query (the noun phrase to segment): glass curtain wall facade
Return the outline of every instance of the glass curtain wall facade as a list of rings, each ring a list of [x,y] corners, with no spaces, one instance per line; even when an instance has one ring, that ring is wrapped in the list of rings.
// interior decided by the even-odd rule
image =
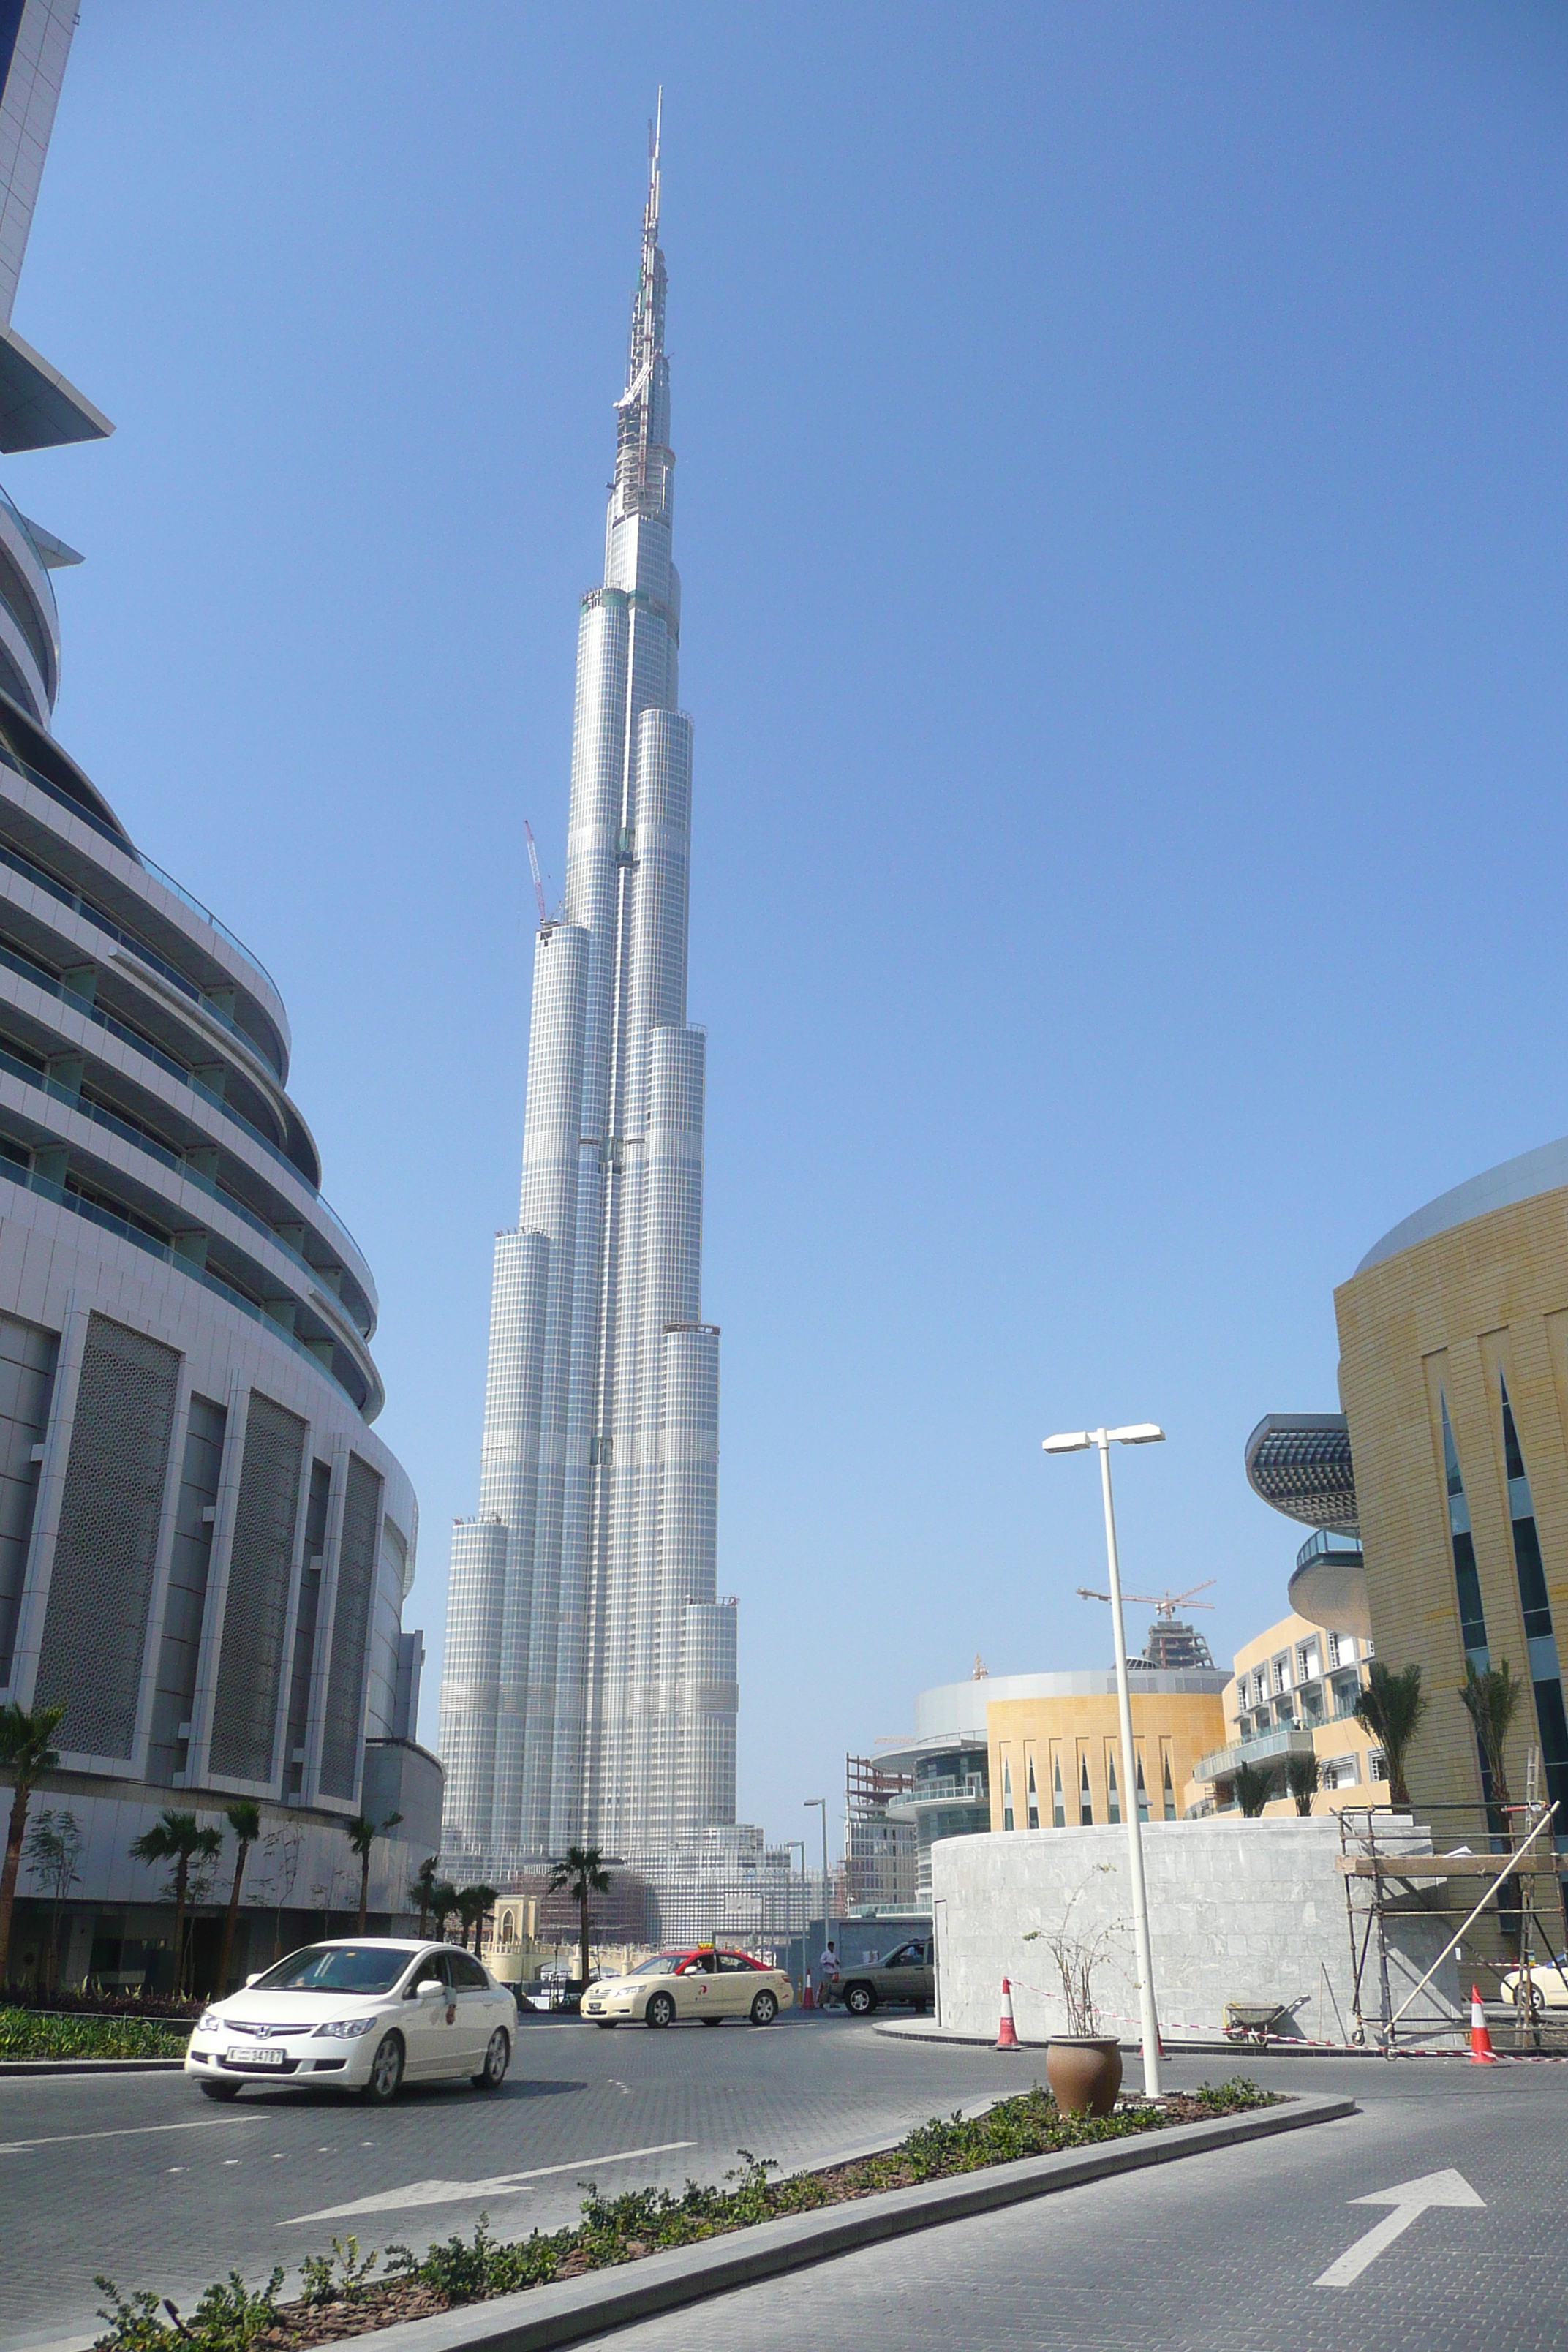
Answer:
[[[736,1607],[716,1594],[717,1330],[700,1318],[705,1034],[685,1018],[692,728],[677,708],[680,584],[671,555],[672,464],[656,139],[606,524],[604,581],[582,600],[564,901],[536,938],[519,1227],[497,1240],[479,1514],[454,1528],[439,1747],[448,1769],[445,1849],[455,1866],[504,1874],[586,1840],[649,1871],[735,1817]]]

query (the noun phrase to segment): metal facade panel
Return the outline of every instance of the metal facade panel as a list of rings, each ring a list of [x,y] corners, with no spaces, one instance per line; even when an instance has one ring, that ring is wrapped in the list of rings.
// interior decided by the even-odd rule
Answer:
[[[224,1777],[266,1784],[273,1780],[275,1729],[288,1633],[289,1603],[307,1423],[254,1390],[250,1394],[234,1531],[209,1752],[212,1769]]]
[[[321,1793],[347,1801],[353,1799],[359,1785],[364,1675],[376,1562],[383,1481],[358,1455],[348,1459],[319,1781]]]

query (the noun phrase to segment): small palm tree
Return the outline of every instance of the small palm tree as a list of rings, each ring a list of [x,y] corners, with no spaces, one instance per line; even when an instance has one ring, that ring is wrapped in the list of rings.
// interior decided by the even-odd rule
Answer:
[[[1318,1756],[1314,1753],[1310,1755],[1292,1755],[1286,1759],[1285,1775],[1288,1791],[1295,1802],[1298,1816],[1310,1816],[1313,1799],[1320,1787],[1321,1769]]]
[[[220,1997],[226,1993],[234,1935],[245,1869],[249,1851],[261,1835],[261,1819],[258,1805],[252,1800],[236,1800],[226,1807],[225,1817],[237,1840],[237,1852],[232,1883],[226,1909],[216,1988]]]
[[[438,1858],[431,1855],[422,1863],[408,1888],[409,1899],[417,1905],[419,1912],[419,1932],[422,1938],[426,1936],[432,1901],[438,1881]]]
[[[362,1813],[345,1821],[342,1825],[352,1848],[361,1862],[361,1881],[356,1933],[363,1936],[365,1929],[368,1904],[368,1888],[373,1845],[376,1839],[402,1821],[401,1812],[394,1811],[378,1824]]]
[[[128,1848],[132,1857],[145,1863],[173,1862],[174,1868],[175,1917],[174,1922],[175,1993],[183,1993],[185,1988],[184,1923],[192,1861],[214,1858],[221,1849],[222,1832],[214,1826],[200,1827],[194,1813],[167,1809],[161,1813],[158,1822]]]
[[[430,1897],[430,1912],[434,1932],[438,1938],[445,1940],[447,1920],[459,1910],[459,1892],[451,1882],[437,1880],[432,1888]]]
[[[1409,1807],[1412,1801],[1405,1772],[1405,1759],[1430,1703],[1421,1688],[1421,1667],[1415,1663],[1396,1673],[1380,1659],[1370,1665],[1368,1683],[1355,1705],[1354,1715],[1360,1725],[1381,1742],[1388,1775],[1391,1801],[1395,1806]]]
[[[1458,1693],[1474,1724],[1478,1740],[1488,1767],[1493,1802],[1503,1813],[1505,1823],[1511,1801],[1508,1781],[1505,1752],[1507,1738],[1526,1695],[1526,1683],[1515,1676],[1507,1659],[1481,1673],[1467,1656],[1466,1681]]]
[[[562,1858],[552,1864],[547,1891],[553,1893],[567,1889],[578,1905],[580,1919],[580,1979],[585,1986],[589,1973],[589,1904],[592,1894],[607,1892],[610,1883],[601,1849],[596,1846],[583,1847],[573,1843]]]
[[[0,1711],[0,1772],[8,1775],[15,1785],[3,1867],[0,1871],[0,1985],[8,1981],[8,1949],[15,1894],[31,1795],[38,1777],[59,1760],[50,1742],[65,1711],[64,1705],[47,1706],[29,1713],[13,1703]]]
[[[474,1950],[477,1958],[480,1947],[482,1921],[493,1909],[499,1898],[499,1890],[483,1883],[473,1883],[458,1892],[457,1906],[465,1935],[471,1929],[474,1936]]]
[[[1237,1766],[1232,1777],[1235,1799],[1246,1818],[1259,1818],[1274,1791],[1274,1775],[1271,1769],[1247,1761]]]

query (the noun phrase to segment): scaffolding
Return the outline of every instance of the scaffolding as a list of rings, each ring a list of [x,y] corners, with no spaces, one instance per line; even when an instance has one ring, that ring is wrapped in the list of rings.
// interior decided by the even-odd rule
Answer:
[[[1533,1783],[1526,1805],[1504,1809],[1517,1825],[1511,1837],[1499,1808],[1483,1805],[1422,1806],[1420,1816],[1387,1806],[1344,1806],[1338,1811],[1352,1969],[1350,2039],[1357,2047],[1376,2046],[1388,2055],[1434,2042],[1447,2042],[1468,2029],[1468,1978],[1501,2002],[1500,1978],[1518,1972],[1510,2019],[1491,2021],[1501,2047],[1521,2053],[1568,2048],[1568,2011],[1548,2009],[1532,1979],[1532,1970],[1565,1950],[1562,1858],[1551,1842],[1552,1809],[1535,1803]],[[1452,1969],[1454,1993],[1446,1998],[1444,1971]]]
[[[917,1892],[918,1841],[915,1822],[889,1812],[891,1801],[908,1796],[915,1786],[912,1775],[886,1769],[871,1759],[848,1755],[846,1759],[846,1810],[845,1873],[847,1905],[851,1913],[898,1911],[913,1906]]]

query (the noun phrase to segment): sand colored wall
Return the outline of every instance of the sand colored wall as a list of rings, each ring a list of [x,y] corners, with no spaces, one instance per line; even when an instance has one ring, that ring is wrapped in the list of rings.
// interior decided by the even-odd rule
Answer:
[[[1491,1664],[1508,1659],[1518,1674],[1531,1678],[1512,1542],[1499,1388],[1505,1376],[1528,1476],[1557,1641],[1568,1633],[1568,1192],[1561,1188],[1473,1219],[1373,1265],[1336,1290],[1342,1398],[1350,1426],[1376,1654],[1394,1668],[1419,1663],[1431,1705],[1406,1766],[1415,1804],[1480,1804],[1481,1788],[1474,1737],[1458,1696],[1464,1665],[1442,1450],[1439,1394],[1446,1395],[1468,1500]],[[1528,1705],[1518,1718],[1508,1759],[1514,1794],[1523,1796],[1526,1748],[1541,1737]]]
[[[1079,1827],[1082,1774],[1086,1764],[1093,1822],[1111,1822],[1110,1780],[1121,1781],[1118,1703],[1113,1693],[994,1702],[986,1707],[992,1829],[1004,1831],[1007,1786],[1011,1782],[1015,1830],[1028,1828],[1028,1775],[1031,1759],[1035,1768],[1039,1828],[1050,1829],[1055,1823],[1056,1770],[1061,1773],[1063,1827]],[[1180,1811],[1182,1794],[1200,1757],[1223,1745],[1227,1736],[1220,1693],[1140,1693],[1134,1680],[1131,1700],[1134,1747],[1143,1769],[1149,1819],[1160,1820]],[[1126,1792],[1118,1788],[1121,1820],[1126,1820]]]

